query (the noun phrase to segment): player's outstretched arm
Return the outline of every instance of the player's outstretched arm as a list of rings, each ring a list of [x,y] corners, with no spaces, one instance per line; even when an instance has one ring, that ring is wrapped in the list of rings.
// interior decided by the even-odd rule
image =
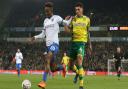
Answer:
[[[23,60],[23,54],[21,52],[20,59]]]
[[[90,32],[88,30],[88,43],[90,51],[92,51],[92,46],[90,38]]]
[[[65,17],[65,20],[68,20],[70,22],[66,25],[64,25],[64,29],[66,32],[70,32],[71,30],[71,24],[73,17],[69,16]]]
[[[42,38],[46,37],[45,36],[45,31],[43,29],[42,32],[38,35],[34,36],[33,40],[34,38],[34,40]]]
[[[72,20],[72,17],[71,16],[67,16],[64,20],[62,17],[58,16],[57,15],[57,20],[58,24],[61,24],[65,26],[63,27],[68,27],[70,24]]]
[[[45,33],[43,29],[42,32],[38,35],[34,36],[29,39],[30,42],[32,42],[37,39],[44,38],[45,37]]]
[[[35,37],[30,37],[32,38],[28,38],[27,41],[30,43],[28,44],[33,44],[33,43],[35,39]]]
[[[72,16],[68,16],[65,18],[66,19],[62,21],[63,25],[65,26],[69,26],[72,20]]]
[[[91,41],[90,37],[91,39],[90,34],[90,30],[89,32],[90,24],[90,19],[88,18],[87,30],[88,34],[88,42],[90,51],[92,51],[92,46]]]

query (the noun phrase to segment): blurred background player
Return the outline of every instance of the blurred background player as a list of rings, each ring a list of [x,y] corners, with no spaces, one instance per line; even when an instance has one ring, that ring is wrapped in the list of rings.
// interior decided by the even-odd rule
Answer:
[[[23,56],[20,50],[21,49],[17,49],[17,51],[15,55],[16,65],[16,66],[18,77],[20,77],[20,71],[22,64]]]
[[[72,63],[71,67],[75,67],[73,68],[72,68],[76,73],[76,75],[74,79],[74,83],[78,82],[77,81],[78,76],[80,81],[79,89],[83,89],[83,86],[84,82],[83,84],[84,78],[83,80],[84,74],[83,66],[82,65],[85,52],[86,46],[87,48],[87,43],[89,43],[90,50],[91,49],[92,49],[90,41],[89,29],[90,25],[90,19],[86,16],[83,14],[83,10],[84,6],[82,3],[78,2],[75,6],[75,12],[76,14],[72,20],[68,28],[66,25],[65,28],[66,31],[70,31],[71,29],[72,35],[72,41],[71,52],[70,57],[72,61]],[[76,62],[76,65],[74,65],[75,63],[73,62]],[[67,19],[70,17],[65,18]]]
[[[117,50],[115,54],[114,53],[115,62],[115,66],[117,73],[118,80],[120,80],[121,70],[121,61],[123,58],[123,53],[120,47],[117,47]]]
[[[56,54],[58,53],[59,49],[59,41],[58,37],[59,29],[59,24],[67,25],[69,24],[71,20],[65,21],[67,20],[63,20],[60,16],[56,15],[53,14],[53,4],[52,2],[49,2],[45,3],[44,9],[46,17],[44,21],[44,28],[40,34],[35,36],[31,38],[31,41],[35,40],[39,38],[44,38],[46,35],[46,39],[47,53],[46,59],[47,61],[45,71],[43,75],[43,81],[38,84],[38,86],[44,89],[46,85],[47,76],[50,71],[54,72],[57,71],[62,70],[64,69],[62,65],[57,65],[55,64]]]
[[[71,58],[68,57],[66,52],[65,51],[61,62],[61,65],[62,63],[63,67],[66,67],[63,69],[66,69],[62,71],[65,71],[63,73],[67,72],[68,71],[69,59]],[[63,74],[64,77],[67,75]]]

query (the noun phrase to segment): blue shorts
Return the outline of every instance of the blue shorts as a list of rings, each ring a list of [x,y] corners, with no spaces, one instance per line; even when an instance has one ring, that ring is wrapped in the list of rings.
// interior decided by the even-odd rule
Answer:
[[[17,63],[19,64],[16,64],[16,68],[19,69],[21,68],[21,63]]]
[[[51,61],[54,61],[56,58],[56,56],[59,51],[59,45],[55,43],[51,44],[53,45],[47,46],[47,52],[52,52],[53,53],[53,57]]]
[[[47,52],[51,52],[56,55],[58,53],[59,49],[59,45],[55,43],[51,44],[53,45],[47,46]]]

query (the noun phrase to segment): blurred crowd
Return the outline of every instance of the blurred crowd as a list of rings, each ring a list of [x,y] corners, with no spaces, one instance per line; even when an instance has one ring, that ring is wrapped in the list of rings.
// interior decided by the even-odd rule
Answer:
[[[45,17],[44,11],[43,8],[43,1],[39,2],[38,1],[33,2],[29,2],[25,1],[27,2],[20,3],[16,5],[12,8],[12,12],[9,15],[5,24],[6,26],[13,27],[41,27],[43,25],[43,21]],[[123,26],[127,25],[128,17],[127,19],[128,14],[127,10],[125,10],[122,8],[118,6],[114,7],[113,6],[109,8],[105,7],[99,8],[95,8],[89,7],[84,9],[84,14],[91,18],[91,24],[92,26],[107,25],[123,25]],[[59,4],[55,3],[56,4],[54,8],[54,13],[58,15],[59,15],[64,18],[68,15],[74,15],[74,7],[72,3],[76,1],[67,1],[71,4],[67,5],[64,5],[68,3],[64,2],[63,5],[61,5],[61,10]]]
[[[89,13],[88,11],[87,16],[90,17],[91,21],[91,26],[100,26],[104,25],[102,26],[107,25],[107,26],[111,25],[118,26],[123,25],[123,26],[127,25],[128,17],[127,19],[128,13],[114,12],[106,12],[108,13],[102,12],[93,12]],[[17,18],[17,19],[13,21],[10,19],[9,20],[7,23],[9,23],[8,26],[15,27],[32,27],[30,26],[37,27],[41,27],[44,19],[44,16],[43,16],[39,14],[36,15],[32,17],[28,17],[27,19],[24,19],[24,16],[22,20],[22,18]],[[67,16],[62,17],[64,18]]]
[[[6,69],[4,70],[10,69],[8,70],[15,69],[15,62],[14,64],[13,59],[15,55],[17,48],[20,48],[22,53],[23,53],[24,58],[23,60],[22,69],[33,70],[40,70],[44,69],[44,65],[45,61],[44,60],[44,56],[43,54],[46,50],[45,43],[32,43],[34,44],[26,43],[19,43],[11,42],[1,41],[0,44],[0,69]],[[86,52],[84,60],[83,65],[86,70],[103,71],[107,71],[107,60],[113,58],[113,54],[116,52],[116,48],[117,46],[121,46],[123,52],[127,52],[128,44],[126,43],[120,43],[110,42],[112,43],[106,42],[93,42],[92,44],[93,50],[91,55],[87,49]],[[64,52],[68,52],[71,43],[67,41],[63,42],[60,42],[60,51],[58,55],[57,56],[57,62],[60,63],[62,57]]]

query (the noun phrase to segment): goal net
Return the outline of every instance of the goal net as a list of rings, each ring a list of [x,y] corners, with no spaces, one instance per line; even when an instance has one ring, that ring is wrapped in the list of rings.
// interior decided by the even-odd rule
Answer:
[[[114,59],[108,59],[107,68],[108,66],[107,70],[108,68],[108,75],[116,75],[115,63]],[[122,59],[121,61],[121,65],[122,75],[127,75],[128,77],[128,60]]]

